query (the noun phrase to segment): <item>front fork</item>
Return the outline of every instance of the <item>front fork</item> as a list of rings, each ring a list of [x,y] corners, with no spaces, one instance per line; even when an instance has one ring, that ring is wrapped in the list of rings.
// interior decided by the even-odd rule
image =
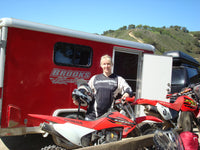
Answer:
[[[195,124],[199,131],[200,133],[200,120],[195,117],[195,115],[193,115],[193,120]]]

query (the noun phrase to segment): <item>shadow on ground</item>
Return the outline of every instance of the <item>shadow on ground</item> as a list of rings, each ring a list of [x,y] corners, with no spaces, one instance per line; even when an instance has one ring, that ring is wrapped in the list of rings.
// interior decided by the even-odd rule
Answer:
[[[7,148],[7,149],[12,150],[39,150],[44,147],[48,145],[52,145],[53,143],[51,136],[46,137],[48,138],[43,138],[41,134],[35,134],[33,135],[16,136],[6,137],[2,137],[1,140],[3,143]]]

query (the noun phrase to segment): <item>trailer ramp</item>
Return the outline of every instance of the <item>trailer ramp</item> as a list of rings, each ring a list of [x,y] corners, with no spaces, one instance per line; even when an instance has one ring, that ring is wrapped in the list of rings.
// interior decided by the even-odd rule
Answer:
[[[104,149],[109,150],[133,150],[144,149],[142,148],[147,147],[153,145],[153,138],[154,134],[149,134],[147,135],[141,136],[129,138],[124,139],[120,141],[114,142],[109,143],[95,146],[91,146],[78,149],[79,150],[106,150]]]

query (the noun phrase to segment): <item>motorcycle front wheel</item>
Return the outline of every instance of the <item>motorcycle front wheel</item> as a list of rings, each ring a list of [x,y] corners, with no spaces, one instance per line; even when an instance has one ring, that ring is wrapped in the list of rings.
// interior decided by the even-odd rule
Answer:
[[[193,130],[193,116],[192,112],[186,111],[182,111],[181,114],[180,118],[178,120],[178,124],[182,129],[184,131],[188,131],[192,132]]]

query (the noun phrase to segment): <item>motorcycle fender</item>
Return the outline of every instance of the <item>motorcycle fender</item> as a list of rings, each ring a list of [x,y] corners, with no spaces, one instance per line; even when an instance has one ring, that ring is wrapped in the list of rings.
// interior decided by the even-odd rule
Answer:
[[[66,123],[64,124],[53,124],[54,129],[60,134],[68,140],[74,144],[79,145],[77,146],[82,146],[81,143],[81,139],[83,136],[93,132],[96,131],[96,130],[88,128],[82,126],[76,125],[70,123]]]
[[[137,124],[138,124],[144,121],[148,120],[158,122],[159,123],[161,123],[164,122],[160,119],[156,117],[152,116],[144,116],[136,118],[136,120]]]
[[[158,111],[165,120],[169,120],[173,118],[171,114],[170,109],[158,103],[156,105]]]
[[[63,124],[61,123],[66,123],[66,119],[65,121],[66,118],[62,117],[51,116],[47,115],[33,114],[29,114],[27,115],[33,118],[40,119],[50,122],[60,123]]]

